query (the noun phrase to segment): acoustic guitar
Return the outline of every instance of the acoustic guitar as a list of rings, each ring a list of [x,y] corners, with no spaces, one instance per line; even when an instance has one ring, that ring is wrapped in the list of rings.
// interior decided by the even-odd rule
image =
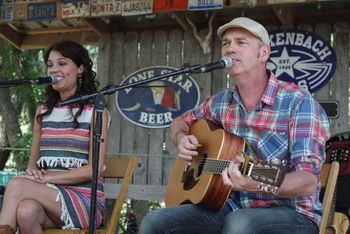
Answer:
[[[285,172],[285,166],[269,163],[263,164],[257,162],[254,155],[249,155],[246,152],[247,147],[253,153],[243,138],[227,132],[210,122],[199,118],[190,128],[189,134],[195,135],[201,145],[197,148],[198,156],[194,157],[190,165],[186,161],[176,157],[172,171],[165,194],[165,203],[167,207],[188,203],[199,204],[214,211],[221,209],[230,195],[231,189],[223,184],[221,176],[222,171],[229,166],[230,161],[239,155],[243,155],[245,160],[240,169],[243,175],[249,176],[253,179],[268,185],[267,188],[275,189],[280,186],[284,178]]]
[[[327,221],[327,226],[325,232],[325,234],[346,234],[349,227],[349,222],[348,217],[344,214],[340,212],[336,212],[335,209],[336,200],[337,192],[337,183],[336,185],[332,200],[332,204],[330,208],[329,215]]]
[[[326,161],[338,161],[340,165],[338,175],[343,175],[349,168],[349,162],[348,164],[349,156],[349,151],[350,147],[349,146],[348,141],[342,140],[341,136],[342,137],[349,137],[340,135],[332,137],[327,143],[326,146],[327,157]],[[336,212],[335,209],[338,191],[337,193],[337,188],[338,186],[336,182],[330,209],[329,214],[327,221],[327,226],[324,234],[344,234],[348,233],[349,227],[349,221],[348,217],[344,214],[340,212]]]
[[[349,227],[349,221],[348,217],[344,214],[339,212],[334,212],[333,217],[333,218],[328,225],[325,232],[327,234],[346,234]]]

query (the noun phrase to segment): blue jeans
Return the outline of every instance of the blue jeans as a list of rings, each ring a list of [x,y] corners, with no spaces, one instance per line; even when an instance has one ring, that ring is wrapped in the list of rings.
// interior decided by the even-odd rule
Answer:
[[[281,233],[286,234],[318,234],[319,230],[318,225],[311,221],[303,215],[288,207],[283,206],[279,206],[268,208],[256,208],[248,209],[248,208],[232,211],[228,204],[222,209],[216,212],[213,212],[197,205],[187,204],[174,207],[150,211],[144,218],[141,223],[139,233],[142,234],[160,234],[181,233],[202,234],[209,233],[238,234],[277,234]]]

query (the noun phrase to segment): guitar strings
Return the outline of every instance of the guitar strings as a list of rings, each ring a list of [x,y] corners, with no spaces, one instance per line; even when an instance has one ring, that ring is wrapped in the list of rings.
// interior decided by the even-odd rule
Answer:
[[[202,167],[204,172],[208,172],[220,174],[223,170],[229,166],[230,160],[220,160],[209,158],[204,158],[200,160],[199,167]],[[251,176],[258,176],[262,178],[266,178],[266,173],[264,174],[256,172],[256,169]],[[259,167],[259,171],[270,171],[272,170],[275,171],[279,169],[265,168],[264,166],[260,166],[262,167]],[[240,170],[242,173],[244,165],[244,164],[240,165]],[[250,167],[251,166],[258,166],[256,165],[251,163]]]

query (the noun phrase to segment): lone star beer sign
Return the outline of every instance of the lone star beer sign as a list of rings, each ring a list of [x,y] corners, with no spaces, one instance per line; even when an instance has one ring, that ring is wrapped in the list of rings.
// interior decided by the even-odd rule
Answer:
[[[270,36],[271,54],[268,62],[268,66],[280,80],[292,82],[308,90],[312,93],[318,90],[324,85],[333,77],[336,67],[336,61],[337,61],[335,52],[328,42],[316,34],[296,29],[289,29],[287,30],[280,30],[270,31]]]
[[[173,119],[177,117],[186,111],[192,109],[198,105],[200,98],[200,91],[196,82],[187,74],[177,74],[163,79],[151,81],[138,86],[118,91],[116,98],[116,102],[117,108],[126,119],[139,126],[150,128],[163,128],[169,126]],[[149,67],[136,71],[127,77],[120,85],[124,85],[131,84],[142,80],[146,80],[172,72],[178,71],[178,69],[170,67],[163,67],[158,66],[154,67]]]

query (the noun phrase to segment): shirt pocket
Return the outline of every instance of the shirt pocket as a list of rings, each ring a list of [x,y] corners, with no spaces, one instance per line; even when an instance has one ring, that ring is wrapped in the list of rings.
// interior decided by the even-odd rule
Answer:
[[[285,132],[266,131],[261,131],[257,134],[259,134],[258,147],[257,146],[258,151],[258,155],[260,159],[266,160],[277,159],[281,160],[286,159],[286,158],[288,154],[288,134],[289,133]]]

